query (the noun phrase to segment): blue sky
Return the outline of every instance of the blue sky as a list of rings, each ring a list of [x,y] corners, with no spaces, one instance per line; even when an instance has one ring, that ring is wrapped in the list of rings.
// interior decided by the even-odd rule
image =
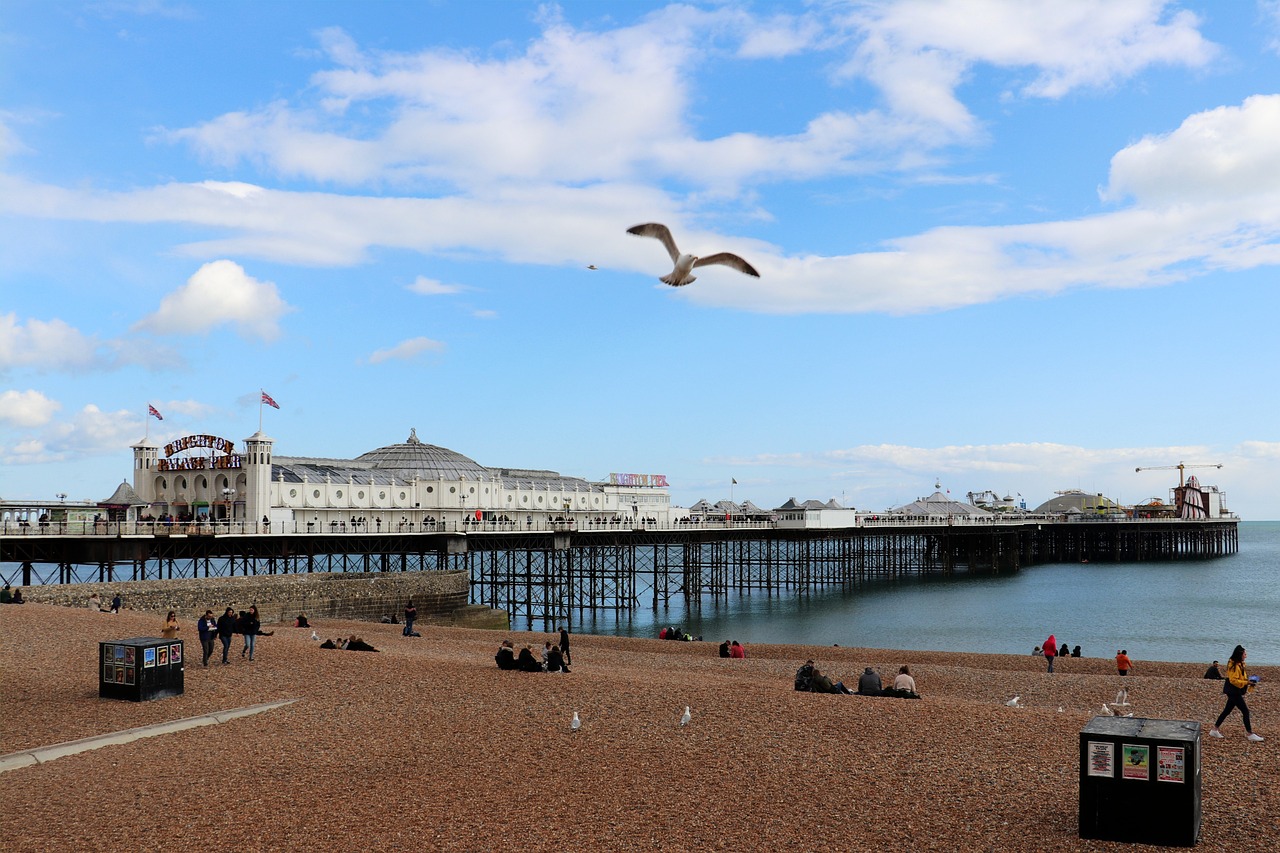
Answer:
[[[955,496],[990,489],[1038,504],[1058,489],[1086,488],[1128,503],[1167,495],[1177,471],[1134,472],[1134,467],[1221,462],[1221,471],[1200,471],[1245,518],[1280,518],[1275,280],[1280,242],[1280,4],[1085,0],[770,3],[24,2],[0,5],[0,497],[105,498],[130,471],[130,443],[207,432],[239,441],[257,430],[259,387],[280,402],[263,424],[283,455],[348,457],[417,434],[491,466],[544,467],[595,479],[613,472],[666,473],[677,504],[731,496],[774,507],[794,495],[878,510],[930,493],[936,480]],[[668,224],[684,252],[736,251],[762,272],[759,280],[713,265],[678,290],[656,281],[672,267],[661,243],[625,233],[649,220]]]

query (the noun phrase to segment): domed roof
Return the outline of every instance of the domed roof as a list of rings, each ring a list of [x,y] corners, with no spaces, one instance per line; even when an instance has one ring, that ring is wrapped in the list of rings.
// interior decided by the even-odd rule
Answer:
[[[412,429],[408,438],[404,443],[385,446],[360,455],[355,461],[366,463],[376,470],[384,471],[402,481],[436,479],[456,479],[460,477],[477,478],[488,475],[488,469],[468,457],[449,449],[421,442],[416,435],[416,429]]]

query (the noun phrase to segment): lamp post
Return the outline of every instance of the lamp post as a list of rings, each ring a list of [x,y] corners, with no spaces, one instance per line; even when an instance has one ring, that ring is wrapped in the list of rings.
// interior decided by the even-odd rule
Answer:
[[[226,505],[226,520],[228,527],[228,532],[230,532],[234,509],[233,499],[236,493],[234,489],[228,487],[223,489],[222,492]]]

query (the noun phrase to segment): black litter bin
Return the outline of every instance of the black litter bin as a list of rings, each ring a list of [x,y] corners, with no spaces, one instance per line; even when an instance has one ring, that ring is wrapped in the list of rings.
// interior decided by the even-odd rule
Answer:
[[[121,640],[100,642],[99,674],[100,678],[99,697],[143,701],[179,695],[184,692],[184,649],[182,640],[151,637],[140,637]]]
[[[1201,825],[1201,731],[1200,722],[1172,720],[1096,716],[1080,733],[1080,776],[1079,835],[1084,838],[1174,846],[1195,846]]]

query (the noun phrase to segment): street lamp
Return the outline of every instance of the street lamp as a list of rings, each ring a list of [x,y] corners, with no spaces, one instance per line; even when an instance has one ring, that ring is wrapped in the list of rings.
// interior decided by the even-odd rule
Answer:
[[[57,493],[56,496],[61,502],[65,502],[67,495],[66,493]]]
[[[222,492],[226,505],[226,519],[228,526],[229,531],[234,511],[234,506],[232,500],[236,493],[234,489],[228,487],[223,489]]]

